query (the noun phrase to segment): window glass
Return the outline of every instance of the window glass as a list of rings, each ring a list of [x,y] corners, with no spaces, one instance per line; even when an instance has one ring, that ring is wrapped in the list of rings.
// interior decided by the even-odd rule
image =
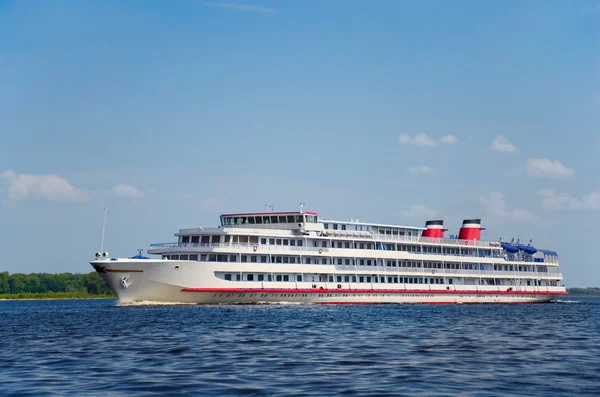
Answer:
[[[264,281],[264,276],[263,274],[259,274],[257,277],[257,280],[260,281]]]
[[[254,279],[254,275],[252,274],[248,274],[247,277],[247,281],[253,281]]]
[[[232,280],[232,275],[230,274],[225,274],[225,280],[230,281]]]
[[[279,218],[279,223],[287,223],[286,216],[284,215],[280,215]]]
[[[289,281],[289,275],[283,275],[283,281],[285,282]]]
[[[294,215],[288,215],[287,218],[287,223],[293,223],[295,222],[295,218]]]
[[[303,215],[296,215],[296,223],[304,223]]]
[[[237,262],[237,260],[236,255],[229,255],[229,262]]]
[[[189,236],[183,236],[182,239],[182,243],[188,243],[189,241]]]
[[[276,281],[280,281],[278,282],[282,281],[282,275],[276,275]]]
[[[301,275],[297,275],[296,281],[297,280],[298,282],[302,282],[302,276]]]
[[[188,260],[189,256],[187,255],[180,255],[180,260]]]
[[[297,240],[297,246],[303,246],[303,241],[301,240]]]
[[[255,219],[255,223],[258,224],[262,224],[263,222],[263,217],[261,216],[256,216]]]
[[[248,223],[251,224],[255,224],[255,217],[251,217],[253,216],[246,218],[248,219]]]
[[[238,272],[238,274],[236,274],[236,281],[241,281],[241,276]]]
[[[272,216],[270,217],[271,223],[279,223],[278,221],[278,217],[276,216]]]

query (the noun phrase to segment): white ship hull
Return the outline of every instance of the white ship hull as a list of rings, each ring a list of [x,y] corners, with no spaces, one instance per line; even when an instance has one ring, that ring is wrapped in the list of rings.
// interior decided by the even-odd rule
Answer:
[[[244,282],[227,281],[215,277],[215,271],[223,270],[223,266],[227,266],[228,271],[240,270],[231,268],[232,263],[198,262],[184,261],[120,259],[118,260],[98,260],[91,263],[101,275],[110,289],[115,293],[120,303],[144,302],[198,304],[247,304],[270,303],[339,304],[415,303],[448,304],[501,303],[539,303],[548,302],[566,293],[565,287],[497,286],[467,285],[358,283],[304,282],[284,282],[268,281]],[[317,265],[315,270],[308,265],[304,265],[303,271],[334,272],[327,266]],[[261,265],[265,271],[269,271],[270,264]],[[247,264],[240,264],[241,268]]]

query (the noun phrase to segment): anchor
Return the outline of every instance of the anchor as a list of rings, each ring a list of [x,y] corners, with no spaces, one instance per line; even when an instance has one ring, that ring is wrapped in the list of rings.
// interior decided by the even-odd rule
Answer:
[[[130,280],[129,282],[130,276],[127,276],[122,278],[121,283],[122,284],[124,288],[128,288],[132,283]]]

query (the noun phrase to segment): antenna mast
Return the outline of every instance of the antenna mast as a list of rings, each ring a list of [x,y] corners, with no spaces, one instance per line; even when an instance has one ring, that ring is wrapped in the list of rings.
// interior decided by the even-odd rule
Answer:
[[[102,255],[103,251],[104,242],[105,228],[107,212],[108,207],[106,205],[104,208],[104,217],[102,230],[101,247],[100,252]]]

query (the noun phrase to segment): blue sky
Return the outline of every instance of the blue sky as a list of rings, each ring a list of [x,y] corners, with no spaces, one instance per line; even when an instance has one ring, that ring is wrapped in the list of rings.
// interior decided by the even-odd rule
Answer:
[[[175,230],[186,225],[217,225],[219,212],[260,211],[269,202],[278,210],[296,209],[301,201],[324,217],[422,226],[427,219],[441,217],[452,234],[457,232],[463,218],[481,217],[487,239],[516,237],[559,252],[567,286],[600,286],[600,267],[595,259],[600,219],[600,46],[600,1],[376,1],[211,1],[104,1],[0,1],[0,227],[1,269],[13,272],[87,272],[94,253],[99,249],[103,207],[109,205],[105,248],[114,256],[129,256],[153,242],[172,241]]]

